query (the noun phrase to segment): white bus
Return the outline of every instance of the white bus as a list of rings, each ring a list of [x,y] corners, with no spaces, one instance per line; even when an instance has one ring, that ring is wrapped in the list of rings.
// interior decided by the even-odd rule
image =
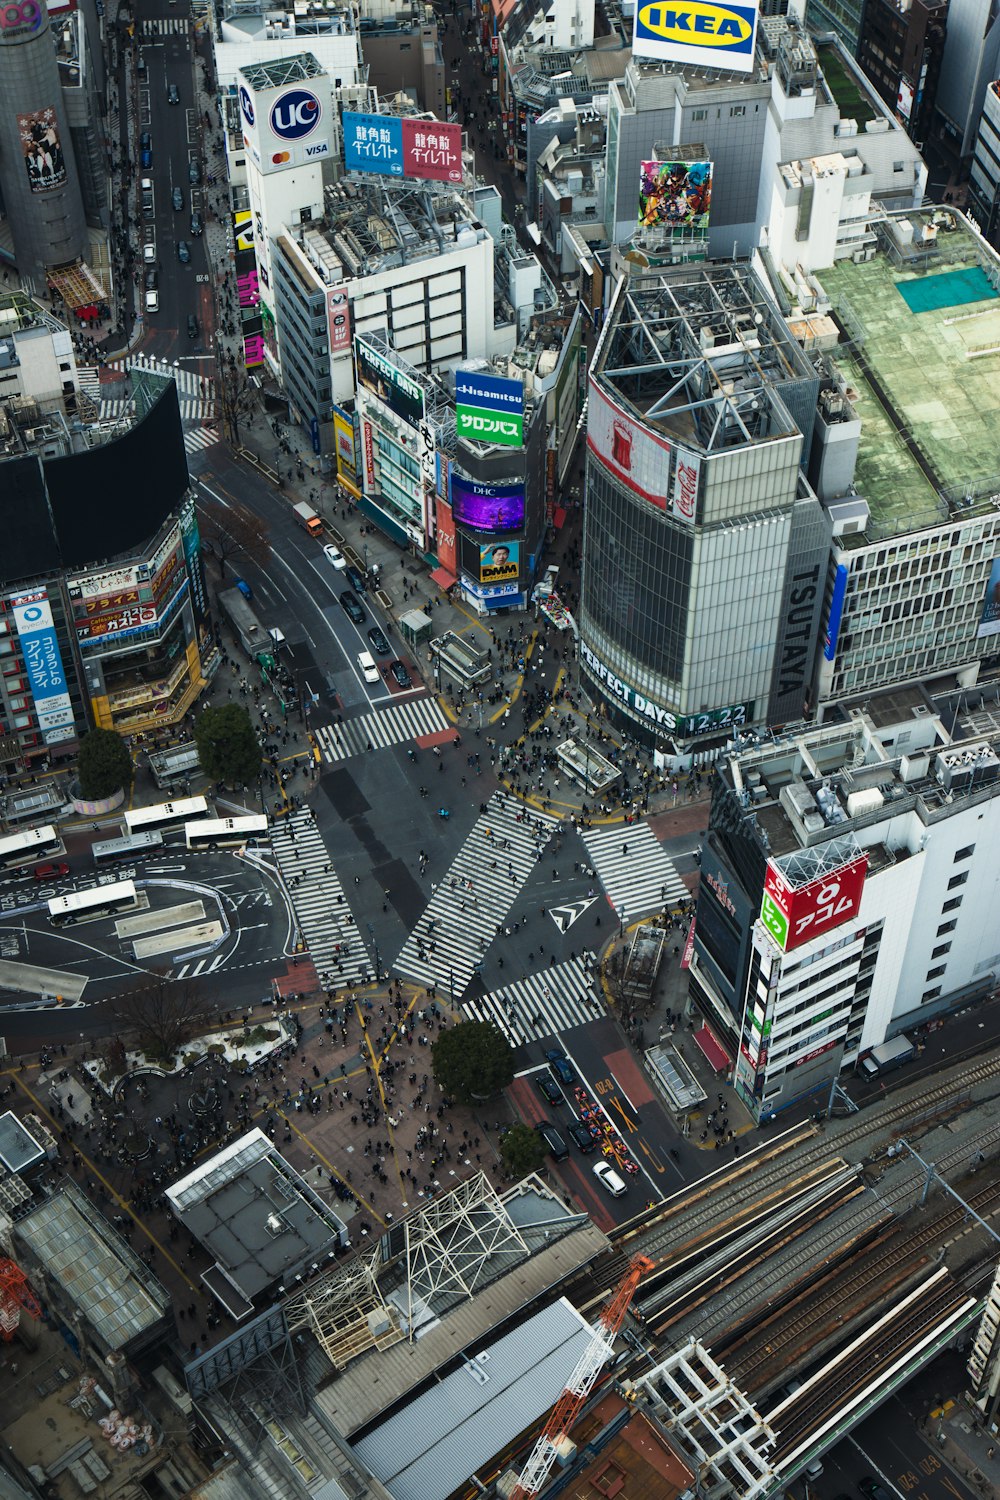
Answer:
[[[195,797],[134,809],[126,812],[124,820],[127,832],[130,836],[138,831],[153,830],[164,831],[185,824],[193,819],[208,817],[209,811],[208,803],[204,797]]]
[[[137,858],[163,847],[163,833],[157,830],[142,830],[133,834],[93,843],[91,850],[95,864],[99,865],[123,858]]]
[[[95,920],[105,916],[136,909],[138,902],[136,887],[131,880],[111,883],[51,899],[48,903],[49,918],[53,925],[60,926]]]
[[[188,849],[192,850],[233,847],[246,844],[249,840],[267,837],[268,821],[265,815],[251,815],[240,817],[195,822],[185,825],[185,835]]]
[[[60,855],[65,852],[63,841],[54,826],[47,825],[0,839],[0,869],[7,869]]]

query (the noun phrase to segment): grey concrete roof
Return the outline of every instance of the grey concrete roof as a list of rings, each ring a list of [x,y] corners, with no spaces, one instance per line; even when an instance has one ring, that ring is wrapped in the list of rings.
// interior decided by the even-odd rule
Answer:
[[[45,1153],[43,1148],[15,1114],[10,1110],[0,1115],[0,1163],[10,1171],[15,1173],[24,1171],[44,1158]]]
[[[556,1401],[591,1337],[591,1328],[569,1302],[562,1298],[524,1322],[421,1394],[354,1446],[358,1457],[391,1491],[396,1500],[442,1500],[544,1414]]]

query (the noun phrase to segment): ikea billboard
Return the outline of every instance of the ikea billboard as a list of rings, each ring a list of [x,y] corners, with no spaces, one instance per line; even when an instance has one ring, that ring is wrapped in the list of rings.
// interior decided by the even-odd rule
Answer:
[[[703,0],[637,0],[634,25],[632,50],[635,57],[748,73],[753,70],[759,0],[744,0],[738,4],[718,4]]]

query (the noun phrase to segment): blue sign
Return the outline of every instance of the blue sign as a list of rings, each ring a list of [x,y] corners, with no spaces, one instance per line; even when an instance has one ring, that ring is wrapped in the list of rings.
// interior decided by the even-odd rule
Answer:
[[[322,108],[318,98],[312,91],[302,88],[294,88],[280,95],[270,110],[270,124],[273,134],[281,140],[291,142],[303,139],[315,130],[322,116]]]
[[[837,567],[824,642],[824,656],[827,661],[834,661],[846,594],[848,578],[848,568],[842,564]]]
[[[318,420],[315,416],[310,419],[310,433],[313,450],[316,455],[320,454],[321,450],[320,433]]]
[[[255,113],[253,99],[249,91],[245,85],[241,84],[239,88],[238,95],[241,108],[243,114],[248,123],[253,127],[255,120]]]
[[[481,409],[494,410],[523,415],[524,405],[524,388],[522,382],[484,374],[456,371],[456,404]]]
[[[399,177],[403,175],[404,158],[401,118],[393,116],[363,114],[345,111],[342,116],[344,137],[345,165],[348,170]]]
[[[13,612],[21,650],[31,687],[38,724],[47,743],[51,735],[54,739],[65,738],[59,731],[73,724],[73,713],[50,605],[43,591],[13,600]]]

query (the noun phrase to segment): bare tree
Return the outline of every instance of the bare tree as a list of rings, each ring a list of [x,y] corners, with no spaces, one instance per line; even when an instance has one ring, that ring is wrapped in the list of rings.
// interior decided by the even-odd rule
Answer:
[[[147,975],[139,976],[131,986],[113,999],[111,1007],[113,1020],[125,1030],[135,1033],[140,1047],[150,1056],[171,1060],[216,1009],[212,997],[192,979],[173,979],[167,971],[154,970]]]
[[[227,564],[232,557],[243,557],[265,569],[271,561],[271,545],[268,527],[249,507],[234,501],[227,504],[212,500],[204,500],[200,506],[200,529],[203,542],[219,563],[220,576],[224,576]]]

